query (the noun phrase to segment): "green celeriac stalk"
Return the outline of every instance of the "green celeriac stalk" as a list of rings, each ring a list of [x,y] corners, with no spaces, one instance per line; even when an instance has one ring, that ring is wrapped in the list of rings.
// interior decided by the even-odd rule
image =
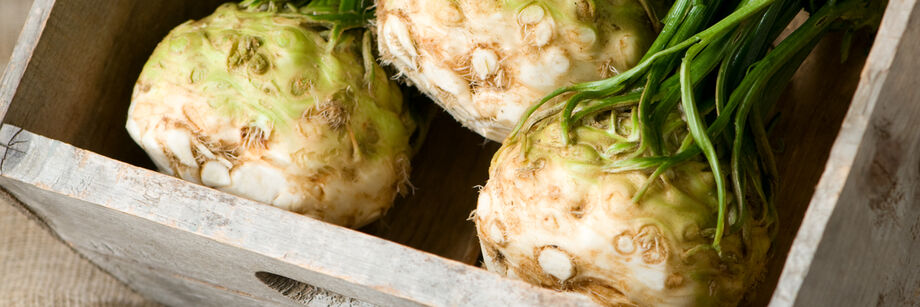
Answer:
[[[706,27],[706,21],[720,9],[719,1],[678,0],[673,5],[661,34],[640,63],[634,68],[610,79],[584,83],[558,89],[532,106],[511,135],[515,138],[531,113],[563,94],[570,94],[560,112],[563,141],[569,143],[571,127],[588,113],[595,113],[616,106],[601,104],[593,105],[575,113],[575,108],[591,100],[619,101],[616,97],[632,98],[637,94],[617,94],[624,92],[642,90],[635,109],[640,116],[636,126],[642,137],[631,159],[614,161],[608,169],[614,172],[641,169],[655,169],[652,180],[675,164],[703,154],[718,179],[719,216],[712,246],[717,249],[724,229],[728,190],[733,189],[739,212],[745,209],[743,177],[747,176],[741,166],[741,153],[751,108],[755,105],[771,105],[772,101],[760,98],[769,82],[774,88],[783,86],[792,76],[787,73],[783,81],[772,78],[784,67],[796,68],[805,58],[801,56],[795,61],[795,55],[808,52],[835,22],[870,3],[864,0],[832,1],[821,7],[796,31],[764,56],[772,41],[804,5],[798,1],[768,0],[741,1],[735,10],[711,26]],[[679,101],[685,115],[689,134],[679,150],[668,153],[661,152],[659,131],[669,113],[674,112]],[[708,123],[696,108],[694,87],[707,76],[717,67],[715,99],[719,115]],[[731,147],[731,186],[712,140],[721,137],[728,124],[733,124]],[[876,9],[860,19],[859,27],[870,23],[880,10]],[[675,72],[673,62],[681,55],[679,67]],[[768,144],[760,137],[757,142],[763,147]],[[639,202],[645,189],[634,196]],[[721,47],[726,41],[730,41],[729,50]],[[773,153],[762,153],[769,158]],[[692,36],[681,35],[690,32]],[[725,83],[738,83],[732,86]]]

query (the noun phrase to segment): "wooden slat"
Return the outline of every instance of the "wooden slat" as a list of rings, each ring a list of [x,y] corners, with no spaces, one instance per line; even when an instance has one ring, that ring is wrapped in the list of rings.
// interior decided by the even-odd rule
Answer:
[[[195,280],[222,287],[245,298],[273,302],[273,297],[260,295],[269,289],[253,277],[256,272],[265,271],[324,288],[335,293],[382,305],[487,306],[589,306],[594,304],[584,297],[554,292],[502,277],[471,266],[425,253],[365,234],[264,205],[126,164],[4,124],[0,134],[1,143],[10,144],[0,169],[0,184],[29,206],[65,240],[88,255],[99,254],[138,261],[130,265],[120,264],[105,257],[89,257],[128,282],[137,291],[177,305],[196,305],[205,301],[199,297],[184,297],[184,288],[172,289],[177,283],[146,282],[160,277],[146,275],[142,278],[118,272],[143,272],[129,266],[149,267],[149,271],[176,272],[174,278]]]
[[[914,74],[920,67],[917,57],[920,52],[920,9],[914,0],[892,0],[862,75],[862,80],[831,153],[830,158],[790,252],[771,305],[776,306],[815,306],[920,305],[917,293],[920,286],[920,234],[920,145],[920,103],[920,80]]]
[[[57,194],[23,183],[0,177],[0,183],[18,198],[31,204],[41,203],[45,206],[29,206],[32,212],[38,215],[72,247],[97,265],[142,294],[171,306],[264,306],[269,305],[296,306],[295,302],[287,299],[257,280],[253,270],[269,270],[277,272],[290,272],[298,269],[289,267],[280,267],[265,256],[226,246],[139,218],[82,201],[62,197]],[[312,292],[311,301],[339,304],[316,304],[313,306],[369,306],[368,304],[327,291]],[[320,275],[306,280],[327,285],[343,283]],[[406,304],[398,300],[383,300],[388,304]]]
[[[7,67],[0,76],[0,120],[4,119],[16,91],[40,38],[55,0],[35,0],[33,4],[16,46],[13,52]]]

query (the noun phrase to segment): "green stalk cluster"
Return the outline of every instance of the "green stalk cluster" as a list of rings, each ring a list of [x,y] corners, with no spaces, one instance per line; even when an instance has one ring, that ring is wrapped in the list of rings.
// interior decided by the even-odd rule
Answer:
[[[566,144],[574,144],[574,127],[590,124],[585,118],[605,112],[632,112],[626,131],[639,135],[606,151],[618,154],[606,160],[605,172],[644,171],[652,173],[647,182],[634,196],[634,201],[639,202],[650,185],[669,169],[679,163],[695,159],[707,161],[716,180],[718,205],[718,215],[711,247],[720,252],[720,242],[726,231],[746,233],[752,223],[775,229],[776,212],[773,201],[777,177],[776,167],[765,124],[781,91],[816,44],[830,28],[839,27],[851,30],[858,27],[877,25],[885,1],[859,0],[844,0],[820,2],[795,0],[676,0],[664,20],[661,32],[641,61],[633,68],[609,79],[578,84],[558,89],[535,104],[527,111],[509,138],[513,140],[548,116],[560,115],[562,139]],[[807,21],[774,47],[773,43],[796,15],[804,9],[812,13]],[[531,116],[551,100],[554,104]]]
[[[265,11],[275,13],[291,13],[304,15],[317,24],[323,25],[331,29],[330,41],[333,46],[340,38],[342,33],[347,30],[366,27],[374,16],[372,0],[247,0],[240,2],[240,6],[255,11]]]

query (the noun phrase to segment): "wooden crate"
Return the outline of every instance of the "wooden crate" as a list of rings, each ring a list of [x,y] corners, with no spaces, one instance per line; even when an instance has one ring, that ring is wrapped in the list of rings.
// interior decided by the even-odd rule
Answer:
[[[0,82],[0,144],[0,184],[74,249],[139,292],[165,304],[180,306],[296,305],[577,306],[594,304],[586,298],[539,288],[477,269],[479,250],[472,223],[465,220],[475,205],[476,186],[485,182],[488,163],[497,146],[467,131],[444,115],[436,119],[430,139],[413,163],[416,193],[403,199],[379,222],[356,232],[159,174],[123,129],[133,83],[154,46],[172,27],[186,20],[205,16],[223,0],[183,1],[36,0],[10,65]],[[881,30],[868,57],[857,50],[842,64],[836,40],[826,40],[803,67],[782,101],[785,116],[776,133],[784,148],[778,155],[783,180],[778,203],[782,224],[769,274],[756,291],[750,304],[784,306],[899,304],[920,304],[920,252],[920,182],[920,103],[920,83],[909,73],[920,67],[914,55],[920,54],[920,12],[914,0],[892,0]]]

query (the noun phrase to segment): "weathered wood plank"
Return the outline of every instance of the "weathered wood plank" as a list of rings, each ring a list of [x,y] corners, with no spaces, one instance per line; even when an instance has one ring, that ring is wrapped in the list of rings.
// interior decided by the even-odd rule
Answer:
[[[13,52],[7,67],[0,75],[0,120],[4,119],[13,99],[15,93],[17,89],[40,38],[50,14],[54,0],[35,0],[24,26],[23,26],[19,40]]]
[[[262,299],[255,297],[251,294],[212,284],[160,268],[151,267],[132,259],[125,259],[76,247],[83,255],[115,276],[130,283],[133,288],[143,289],[148,296],[158,298],[160,302],[168,306],[302,306],[286,299],[276,295],[268,296],[272,299]],[[333,294],[335,296],[316,296],[318,302],[323,302],[328,304],[306,304],[313,307],[330,306],[373,306],[356,300],[348,300],[357,303],[352,305],[338,304],[331,303],[338,300],[344,301],[349,299]]]
[[[64,198],[57,194],[20,182],[10,182],[5,178],[0,178],[0,182],[22,201],[45,204],[31,207],[32,211],[41,217],[71,246],[99,266],[141,293],[172,306],[259,306],[272,305],[295,306],[294,302],[285,298],[256,279],[253,270],[269,270],[277,272],[288,272],[298,269],[289,267],[279,267],[263,255],[242,251],[230,246],[226,246],[139,218],[82,201]],[[369,306],[365,303],[323,290],[311,292],[314,306]],[[320,276],[311,280],[317,283],[335,284],[343,282]]]
[[[920,81],[914,75],[920,64],[916,57],[920,52],[920,9],[913,0],[890,1],[885,19],[863,72],[861,82],[831,153],[828,163],[789,255],[771,306],[816,306],[918,305],[917,289],[920,285],[920,263],[915,255],[920,254],[920,206],[920,172],[917,158],[920,154],[920,123],[916,120],[920,115],[919,95]]]
[[[554,292],[504,278],[477,268],[428,254],[365,234],[236,197],[123,163],[43,137],[6,125],[0,131],[0,139],[11,145],[0,171],[0,183],[30,207],[66,240],[77,248],[125,259],[135,259],[156,270],[163,269],[261,299],[260,292],[267,288],[261,283],[254,289],[250,283],[256,271],[266,271],[321,287],[333,292],[381,305],[488,306],[582,306],[594,304],[584,297]],[[198,302],[175,295],[169,298],[157,298],[165,301],[175,299],[191,304]],[[163,295],[143,288],[134,288],[141,293]]]

